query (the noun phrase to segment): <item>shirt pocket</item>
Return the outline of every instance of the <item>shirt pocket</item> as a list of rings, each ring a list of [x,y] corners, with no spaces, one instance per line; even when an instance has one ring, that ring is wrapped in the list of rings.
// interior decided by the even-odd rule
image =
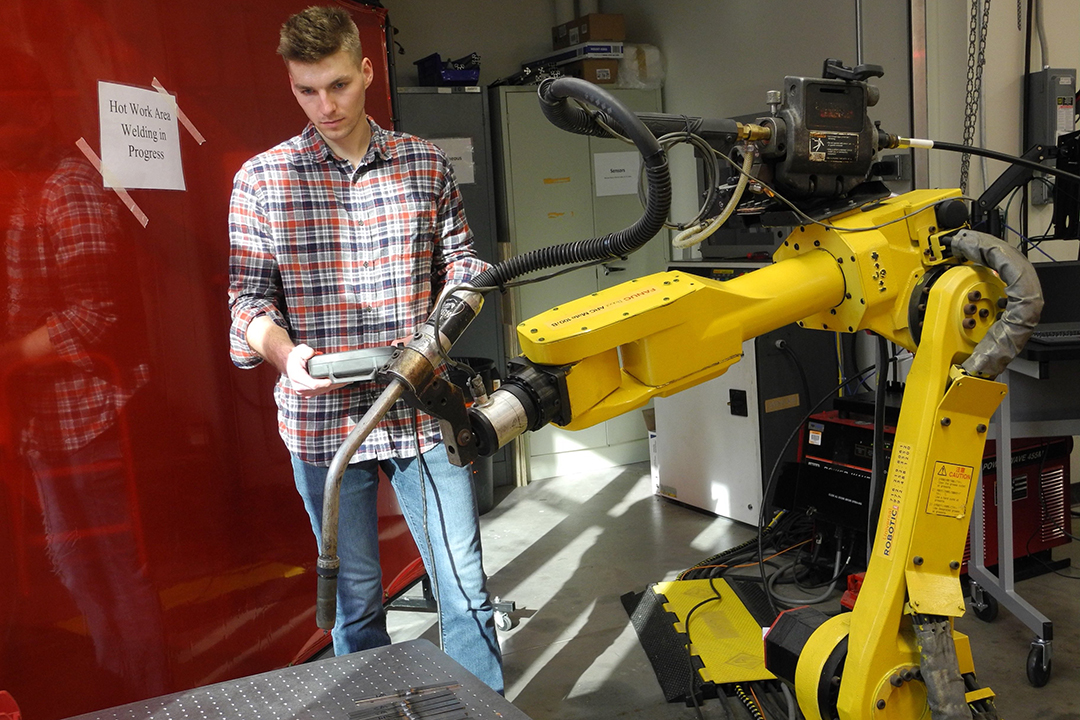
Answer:
[[[430,193],[409,189],[398,194],[396,203],[384,206],[380,224],[381,245],[384,250],[376,259],[377,264],[391,266],[397,273],[406,269],[415,277],[418,270],[430,269],[431,258],[437,234],[437,207]]]

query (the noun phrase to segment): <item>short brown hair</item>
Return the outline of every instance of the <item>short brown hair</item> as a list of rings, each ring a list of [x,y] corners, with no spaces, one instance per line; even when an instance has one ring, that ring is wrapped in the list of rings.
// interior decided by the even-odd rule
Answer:
[[[282,25],[277,53],[287,61],[314,63],[340,51],[346,51],[352,54],[359,65],[363,58],[361,44],[357,27],[347,11],[340,7],[328,6],[312,6],[292,16]]]

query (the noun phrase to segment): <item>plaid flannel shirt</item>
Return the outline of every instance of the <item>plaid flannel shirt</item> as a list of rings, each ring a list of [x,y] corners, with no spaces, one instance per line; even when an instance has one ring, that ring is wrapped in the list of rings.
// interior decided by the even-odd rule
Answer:
[[[263,359],[249,347],[245,336],[252,320],[263,314],[288,331],[292,340],[323,353],[382,347],[418,328],[428,318],[440,288],[466,281],[487,267],[474,253],[461,197],[445,154],[431,143],[405,134],[385,131],[369,119],[373,133],[368,151],[357,167],[335,156],[311,123],[301,134],[245,163],[235,177],[230,207],[230,353],[238,368],[256,367]],[[378,381],[358,382],[313,398],[302,399],[283,374],[275,386],[279,430],[290,452],[309,464],[327,466],[347,435],[384,387]],[[399,401],[361,446],[352,461],[416,456],[412,409]],[[418,425],[422,453],[441,441],[437,421],[421,412]]]
[[[120,410],[136,390],[147,382],[150,370],[140,357],[146,351],[138,320],[142,318],[141,297],[132,289],[117,204],[109,191],[103,189],[100,175],[82,158],[64,157],[47,176],[35,180],[26,172],[7,221],[4,242],[7,283],[5,297],[7,340],[15,340],[46,325],[54,356],[13,368],[14,378],[3,377],[12,394],[12,411],[21,423],[21,450],[48,457],[59,457],[80,449],[116,424]]]

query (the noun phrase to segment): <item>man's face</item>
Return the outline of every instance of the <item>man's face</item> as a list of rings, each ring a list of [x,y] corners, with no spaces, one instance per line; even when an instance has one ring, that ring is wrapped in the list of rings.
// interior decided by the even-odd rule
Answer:
[[[314,63],[287,62],[292,91],[306,115],[326,141],[333,147],[347,147],[359,139],[366,139],[368,128],[365,112],[365,93],[373,78],[373,67],[366,56],[359,65],[352,55],[343,50]]]

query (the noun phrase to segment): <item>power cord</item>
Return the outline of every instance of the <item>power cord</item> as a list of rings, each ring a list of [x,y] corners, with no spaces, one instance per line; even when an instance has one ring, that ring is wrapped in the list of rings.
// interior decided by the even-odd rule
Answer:
[[[811,394],[808,378],[805,368],[798,355],[791,347],[787,341],[781,338],[776,340],[774,344],[776,348],[785,354],[791,359],[797,370],[800,380],[806,404],[810,402]]]
[[[793,210],[797,215],[809,223],[842,233],[854,233],[871,231],[881,229],[906,220],[939,205],[953,200],[960,199],[976,203],[976,199],[963,195],[943,199],[894,219],[873,226],[852,228],[838,226],[817,220],[809,215],[782,194],[760,179],[751,177],[752,181],[763,189],[768,196],[776,198]],[[734,167],[741,173],[743,169],[727,156],[714,150],[717,155]]]
[[[718,602],[723,599],[713,579],[709,578],[710,587],[714,593],[714,597],[707,598],[694,605],[688,613],[684,625],[686,637],[686,646],[688,663],[690,671],[690,682],[689,691],[692,702],[698,717],[703,720],[704,718],[695,688],[697,674],[693,666],[693,656],[690,632],[690,622],[695,612],[703,606],[712,602]]]
[[[745,707],[754,720],[766,720],[762,711],[760,703],[753,691],[752,688],[744,687],[741,683],[734,686],[736,695]]]
[[[785,596],[777,592],[775,586],[784,573],[790,570],[794,579],[796,575],[798,557],[789,565],[773,573],[769,578],[767,584],[772,597],[780,602],[790,606],[810,605],[822,603],[828,600],[833,594],[836,582],[842,578],[849,562],[840,562],[843,555],[843,547],[837,546],[835,562],[832,578],[822,586],[826,589],[817,596],[806,598],[797,598]]]
[[[422,526],[430,564],[429,572],[432,577],[432,584],[434,588],[434,594],[439,642],[439,648],[443,651],[443,639],[440,592],[436,562],[429,533],[425,475],[425,473],[434,490],[434,480],[421,451],[421,447],[418,420],[418,412],[414,407],[412,415],[416,455],[418,463],[417,469],[420,486],[422,509]]]
[[[835,394],[853,380],[860,379],[877,368],[876,364],[859,372],[852,378],[845,380],[810,409],[801,421],[789,435],[777,456],[769,475],[759,509],[758,536],[758,551],[759,557],[764,557],[763,530],[767,508],[771,507],[779,466],[788,448],[805,423],[816,412]],[[763,561],[759,563],[760,576],[770,609],[774,616],[779,614],[775,601],[770,591]]]

